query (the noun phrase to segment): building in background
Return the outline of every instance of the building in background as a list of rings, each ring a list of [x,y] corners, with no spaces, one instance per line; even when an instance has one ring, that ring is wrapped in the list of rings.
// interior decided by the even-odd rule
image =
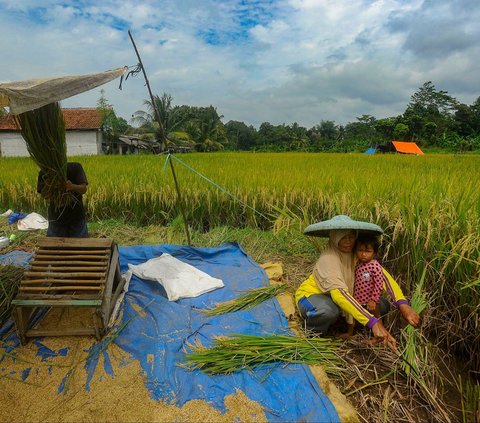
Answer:
[[[101,114],[96,108],[73,108],[71,109],[63,109],[66,126],[66,133],[67,155],[71,156],[94,155],[103,154],[102,145]],[[20,157],[29,155],[25,142],[14,120],[13,116],[7,115],[0,118],[0,156],[7,157]]]

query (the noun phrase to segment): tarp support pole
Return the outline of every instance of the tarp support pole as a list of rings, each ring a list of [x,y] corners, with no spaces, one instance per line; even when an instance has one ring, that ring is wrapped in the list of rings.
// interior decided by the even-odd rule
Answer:
[[[176,188],[178,199],[179,206],[180,210],[184,223],[187,240],[188,245],[191,246],[191,241],[187,222],[182,199],[181,194],[175,172],[173,163],[171,159],[169,161]]]
[[[160,128],[160,132],[161,144],[162,146],[166,145],[166,135],[161,120],[148,79],[142,61],[130,30],[128,30],[128,34],[133,46],[141,67],[149,94],[151,101],[152,107],[154,111],[155,118]],[[189,246],[191,246],[190,234],[189,233],[188,224],[184,210],[182,198],[181,193],[174,169],[173,164],[171,160],[169,160],[172,173],[176,188],[179,207],[181,212],[184,223],[187,240]]]
[[[152,107],[154,111],[155,119],[159,125],[160,131],[160,141],[163,147],[166,145],[166,134],[164,133],[164,129],[159,112],[156,105],[153,94],[151,90],[148,78],[142,61],[130,30],[128,30],[128,33],[136,54],[139,61],[140,66],[142,70],[151,101]]]

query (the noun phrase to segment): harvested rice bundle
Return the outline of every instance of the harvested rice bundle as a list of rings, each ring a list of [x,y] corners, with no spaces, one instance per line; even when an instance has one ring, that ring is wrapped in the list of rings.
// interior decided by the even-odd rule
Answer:
[[[246,309],[250,309],[279,294],[286,291],[287,287],[287,284],[281,284],[258,288],[247,290],[245,294],[232,300],[215,304],[215,307],[211,309],[199,309],[199,311],[209,316],[228,313]]]
[[[402,330],[402,339],[404,346],[404,350],[401,356],[405,359],[400,363],[407,376],[413,376],[418,375],[420,368],[428,368],[432,365],[428,364],[427,355],[425,350],[426,346],[420,333],[413,326],[409,325]],[[411,306],[418,314],[422,313],[428,305],[423,289],[427,268],[425,267],[420,280],[413,293],[411,300]],[[412,371],[415,373],[412,375]]]
[[[69,204],[74,200],[73,194],[65,190],[65,183],[67,179],[67,162],[65,132],[65,123],[63,113],[58,103],[57,102],[17,115],[16,118],[17,124],[25,141],[31,157],[43,172],[44,176],[45,184],[42,194],[46,199],[54,204],[56,209]]]
[[[24,271],[23,268],[11,265],[0,265],[0,328],[6,319],[10,316],[12,307],[11,302],[15,296],[18,290],[18,287],[23,276]]]
[[[231,338],[219,337],[215,338],[213,347],[207,348],[200,343],[188,346],[193,350],[185,355],[186,367],[192,370],[199,369],[209,374],[227,374],[246,369],[252,369],[265,364],[278,361],[282,362],[295,363],[317,364],[322,365],[327,373],[339,373],[342,361],[336,353],[340,341],[317,337],[313,338],[301,338],[281,335],[261,336],[239,334]]]

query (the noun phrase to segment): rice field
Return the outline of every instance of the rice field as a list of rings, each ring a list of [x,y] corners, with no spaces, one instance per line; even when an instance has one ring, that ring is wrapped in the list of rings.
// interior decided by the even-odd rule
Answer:
[[[375,222],[385,229],[382,245],[382,259],[387,268],[393,272],[408,294],[412,293],[422,277],[428,304],[424,318],[424,331],[463,356],[476,370],[480,370],[480,261],[480,186],[478,179],[480,155],[428,155],[424,156],[291,153],[213,153],[177,155],[173,162],[182,194],[188,223],[193,228],[206,231],[220,225],[289,231],[293,236],[300,236],[304,227],[313,222],[331,217],[336,214],[347,214],[354,218]],[[174,182],[165,156],[94,156],[78,158],[86,171],[89,187],[85,199],[89,220],[118,219],[137,224],[167,224],[180,219]],[[0,209],[11,209],[26,212],[36,211],[46,215],[47,204],[36,192],[36,166],[30,158],[0,158]]]

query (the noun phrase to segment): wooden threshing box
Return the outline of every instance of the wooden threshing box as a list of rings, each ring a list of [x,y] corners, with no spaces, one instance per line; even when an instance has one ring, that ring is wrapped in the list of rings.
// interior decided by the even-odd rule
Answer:
[[[12,302],[14,306],[13,316],[21,343],[25,344],[29,337],[43,336],[94,335],[99,339],[106,333],[109,320],[117,300],[124,287],[125,281],[121,276],[117,244],[112,239],[78,238],[64,238],[48,237],[38,240],[38,249],[21,281],[18,294]],[[35,309],[72,308],[83,311],[89,310],[84,319],[80,312],[81,324],[71,324],[60,326],[42,328],[41,320],[34,323]]]

